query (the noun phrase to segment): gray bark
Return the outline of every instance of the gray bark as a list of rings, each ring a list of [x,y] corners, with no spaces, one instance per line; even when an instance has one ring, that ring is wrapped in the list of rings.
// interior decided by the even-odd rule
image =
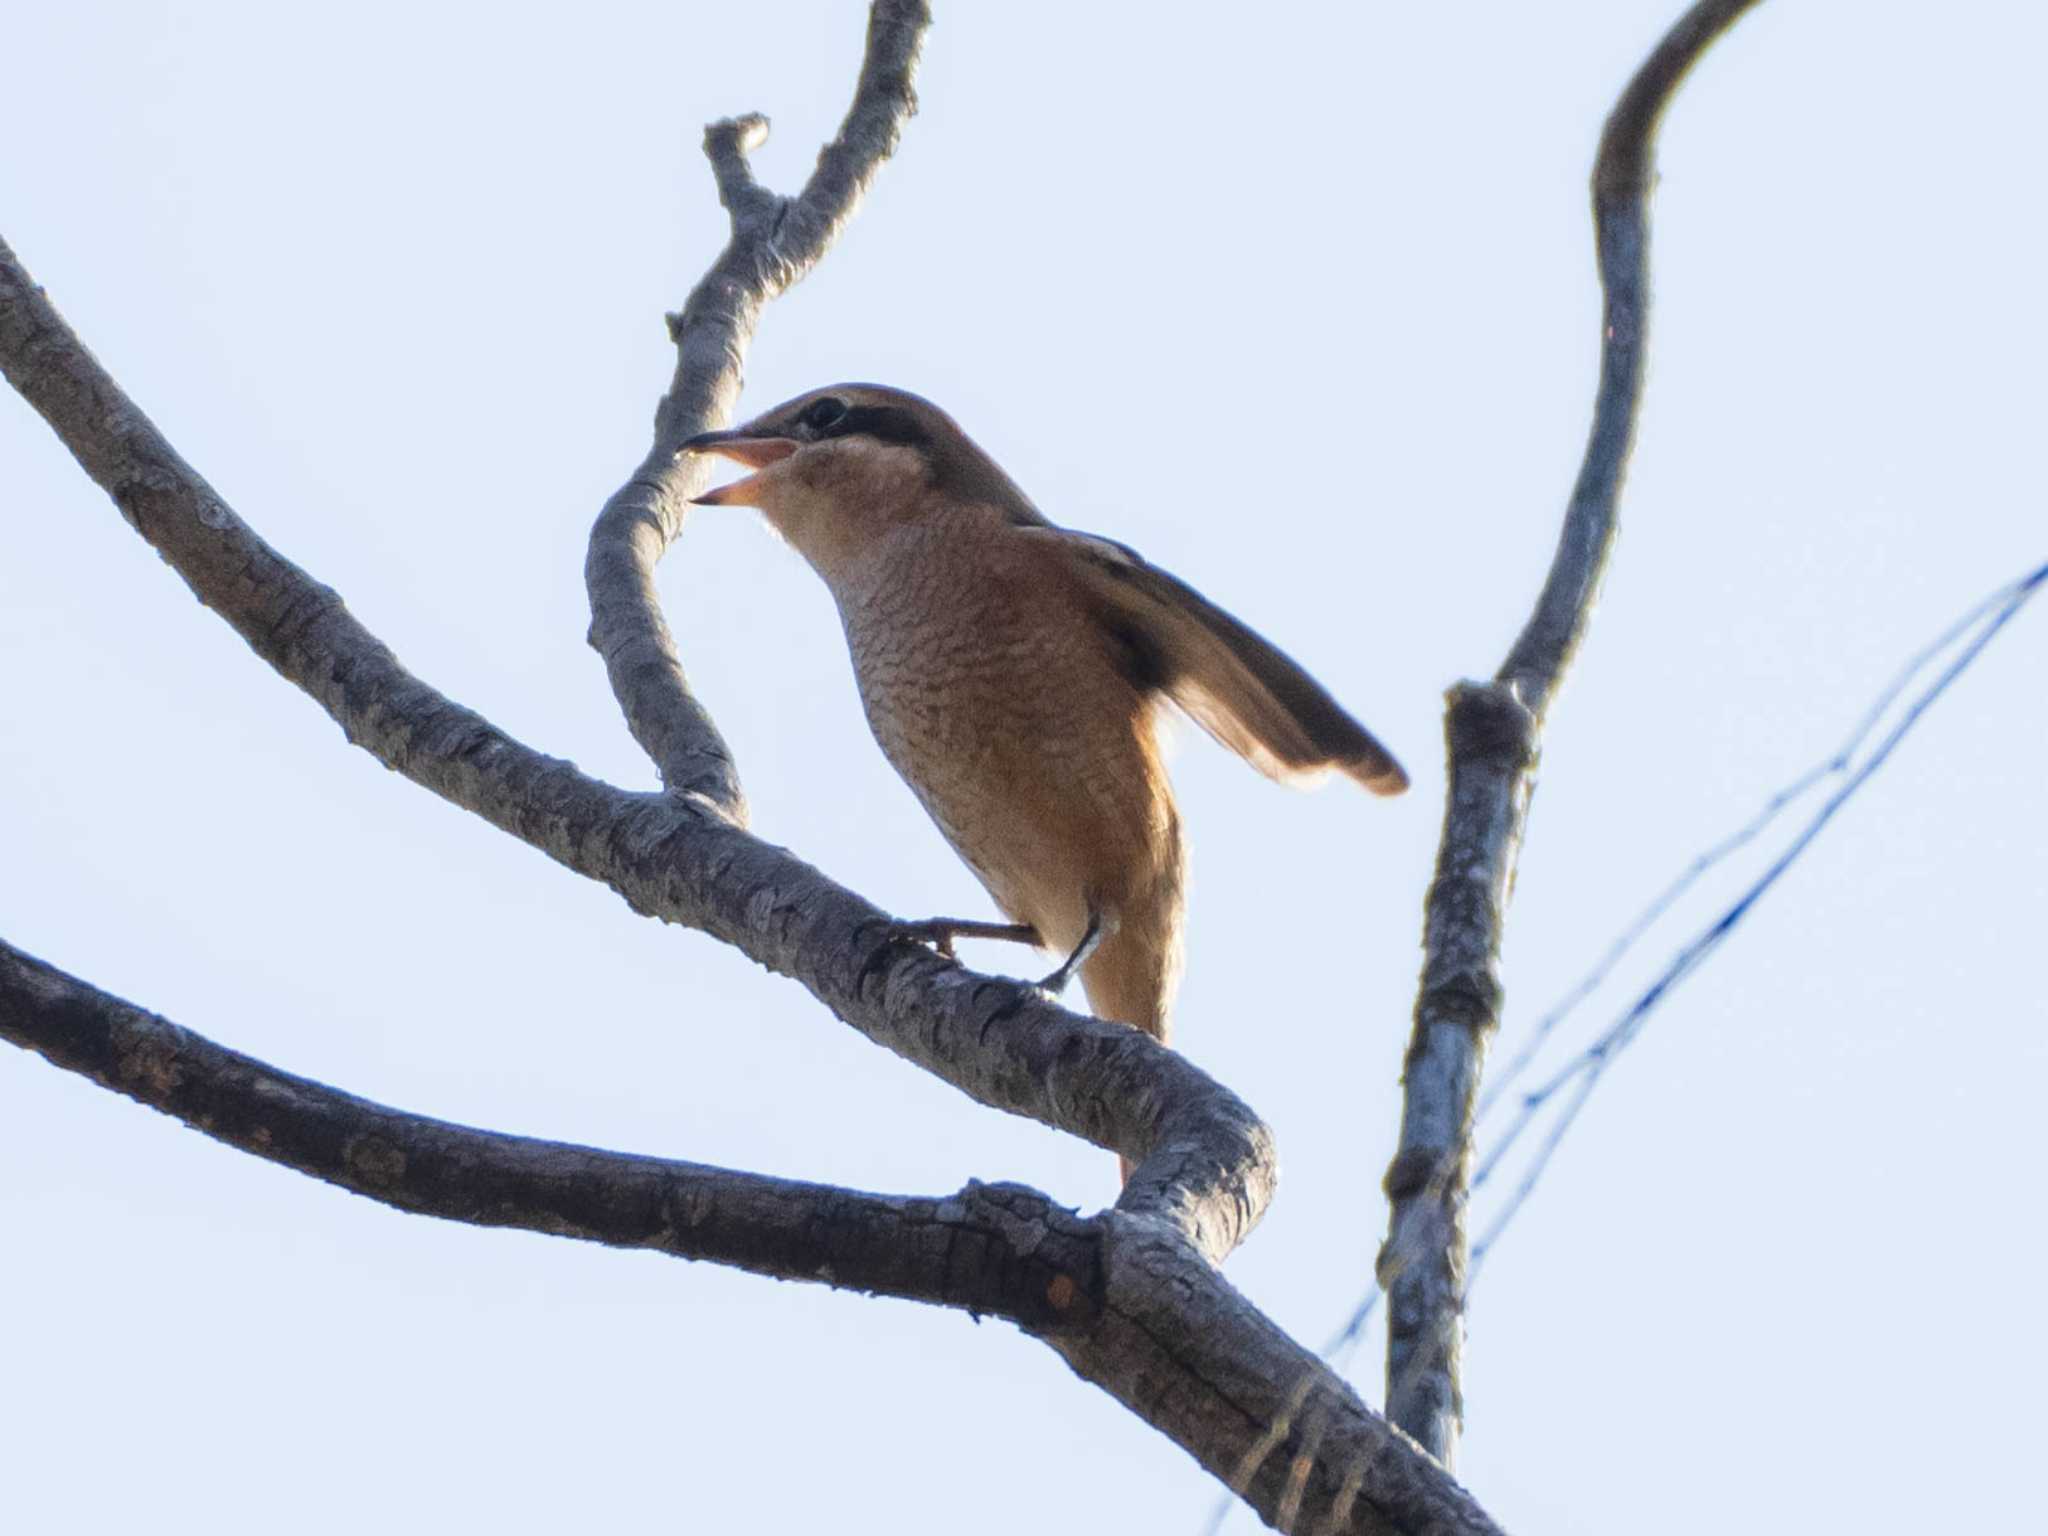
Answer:
[[[1378,1270],[1388,1296],[1387,1415],[1447,1466],[1453,1465],[1462,1421],[1460,1382],[1473,1121],[1486,1053],[1500,1020],[1503,996],[1498,960],[1505,916],[1535,780],[1544,719],[1587,628],[1617,532],[1617,507],[1636,425],[1646,354],[1649,287],[1647,206],[1654,179],[1653,150],[1658,121],[1690,67],[1757,0],[1703,0],[1680,18],[1630,82],[1605,126],[1591,182],[1597,257],[1604,294],[1601,370],[1589,440],[1549,573],[1529,621],[1494,678],[1453,687],[1445,711],[1449,785],[1436,871],[1425,906],[1424,961],[1403,1077],[1404,1107],[1397,1148],[1384,1181],[1392,1212]]]
[[[730,420],[743,383],[743,361],[764,305],[806,275],[836,238],[897,141],[916,104],[912,81],[930,13],[923,0],[880,0],[871,9],[867,46],[851,109],[804,188],[793,199],[779,196],[755,182],[746,155],[767,137],[768,121],[757,114],[719,122],[706,129],[705,149],[732,226],[728,244],[670,323],[678,358],[672,386],[657,410],[654,440],[645,461],[603,508],[591,535],[585,575],[592,613],[589,641],[602,657],[631,731],[656,764],[670,793],[690,795],[744,826],[747,808],[736,768],[716,726],[690,692],[654,587],[654,566],[682,529],[691,497],[702,489],[710,471],[703,457],[677,455],[677,445],[692,435]]]
[[[744,156],[766,127],[757,117],[713,125],[705,142],[733,228],[728,246],[672,324],[679,364],[646,462],[599,516],[587,568],[597,646],[630,725],[664,777],[664,794],[628,793],[528,747],[411,674],[331,591],[266,544],[180,456],[82,345],[7,247],[0,243],[0,367],[136,529],[264,660],[327,711],[351,741],[399,773],[618,892],[637,912],[705,930],[806,987],[839,1018],[983,1102],[1064,1129],[1139,1162],[1116,1208],[1082,1220],[1028,1189],[977,1185],[940,1200],[888,1197],[469,1130],[386,1109],[239,1056],[12,950],[0,950],[0,1034],[230,1144],[406,1210],[660,1251],[1010,1317],[1237,1488],[1270,1523],[1333,1531],[1479,1532],[1495,1529],[1449,1477],[1233,1290],[1214,1266],[1250,1232],[1271,1197],[1276,1167],[1271,1132],[1238,1098],[1141,1033],[1065,1012],[1033,988],[981,975],[892,934],[888,915],[743,827],[744,801],[728,751],[688,688],[651,586],[652,565],[680,527],[695,468],[676,462],[674,443],[731,411],[745,347],[764,304],[817,261],[890,151],[911,108],[910,77],[928,16],[922,4],[878,0],[854,107],[803,193],[785,201],[754,183]]]
[[[945,1198],[886,1196],[471,1130],[386,1108],[264,1066],[0,945],[0,1035],[229,1144],[408,1211],[627,1246],[1008,1317],[1182,1446],[1282,1530],[1476,1532],[1495,1528],[1440,1466],[1234,1291],[1216,1267],[1260,1219],[1274,1189],[1272,1134],[1237,1096],[1138,1032],[1067,1012],[1030,987],[977,974],[893,933],[889,915],[745,828],[745,798],[730,753],[689,689],[653,587],[653,567],[679,531],[700,470],[675,444],[730,417],[746,349],[765,305],[822,257],[903,131],[928,12],[921,0],[876,0],[854,105],[801,193],[784,199],[755,182],[746,155],[767,129],[758,116],[712,124],[705,145],[732,228],[728,244],[671,323],[678,363],[645,461],[598,516],[586,566],[595,646],[629,725],[662,776],[663,793],[630,793],[532,749],[409,673],[334,593],[266,544],[177,453],[95,360],[0,242],[0,367],[136,529],[264,660],[326,710],[352,742],[406,777],[619,893],[636,912],[706,931],[805,987],[838,1018],[983,1103],[1071,1132],[1139,1164],[1116,1208],[1083,1219],[1028,1188],[976,1184]],[[1593,446],[1544,601],[1497,680],[1457,691],[1450,714],[1452,781],[1443,857],[1433,894],[1390,1242],[1397,1336],[1427,1370],[1401,1370],[1428,1431],[1454,1426],[1464,1171],[1472,1095],[1498,1008],[1497,943],[1543,715],[1583,626],[1607,548],[1641,367],[1642,209],[1653,123],[1680,72],[1745,3],[1699,5],[1646,67],[1610,124],[1595,182],[1611,326]]]
[[[1124,1194],[1125,1209],[1168,1219],[1212,1259],[1229,1253],[1263,1214],[1273,1180],[1271,1134],[1249,1109],[1186,1060],[1133,1031],[1061,1010],[1041,992],[1010,980],[979,976],[919,945],[892,937],[890,916],[783,850],[752,837],[700,796],[629,793],[531,749],[416,678],[350,614],[341,598],[270,548],[171,447],[82,346],[4,244],[0,244],[0,366],[136,528],[261,657],[318,701],[354,743],[405,776],[618,892],[638,912],[706,931],[806,987],[844,1021],[983,1102],[1065,1130],[1145,1163]]]
[[[1282,1530],[1480,1535],[1498,1530],[1438,1465],[1362,1403],[1324,1364],[1265,1319],[1170,1222],[1117,1209],[1083,1219],[1027,1187],[973,1183],[947,1198],[890,1196],[483,1131],[407,1114],[283,1072],[223,1047],[0,943],[0,1036],[232,1146],[405,1211],[723,1263],[768,1276],[904,1298],[1010,1319],[1193,1454]]]

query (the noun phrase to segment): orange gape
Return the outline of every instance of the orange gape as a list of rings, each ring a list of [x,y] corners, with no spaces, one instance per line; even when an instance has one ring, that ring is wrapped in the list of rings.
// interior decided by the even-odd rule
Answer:
[[[884,752],[1004,914],[1066,960],[1046,983],[1058,991],[1077,971],[1096,1014],[1166,1039],[1182,958],[1186,850],[1159,739],[1160,709],[1170,699],[1233,751],[1273,778],[1300,782],[1336,769],[1378,794],[1399,794],[1408,779],[1391,755],[1291,659],[1192,589],[1117,543],[1053,525],[947,415],[919,397],[873,385],[844,385],[803,395],[732,431],[705,433],[683,446],[736,459],[754,473],[698,499],[706,505],[754,505],[822,577],[839,605],[867,718]],[[942,920],[905,929],[935,939],[978,926]]]

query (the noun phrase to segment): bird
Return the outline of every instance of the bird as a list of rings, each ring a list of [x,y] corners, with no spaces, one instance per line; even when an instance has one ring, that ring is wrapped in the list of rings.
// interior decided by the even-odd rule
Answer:
[[[694,497],[696,505],[752,507],[822,578],[839,610],[865,715],[883,752],[1009,923],[943,918],[899,924],[899,933],[950,948],[954,936],[1003,937],[1035,943],[1064,958],[1042,985],[1057,995],[1078,974],[1094,1013],[1166,1042],[1182,965],[1187,881],[1186,839],[1163,756],[1162,715],[1170,702],[1264,775],[1291,783],[1342,773],[1378,796],[1400,794],[1409,778],[1389,751],[1291,658],[1200,593],[1117,541],[1058,525],[937,405],[906,391],[874,384],[839,384],[801,394],[736,427],[692,435],[677,452],[722,455],[750,473]]]

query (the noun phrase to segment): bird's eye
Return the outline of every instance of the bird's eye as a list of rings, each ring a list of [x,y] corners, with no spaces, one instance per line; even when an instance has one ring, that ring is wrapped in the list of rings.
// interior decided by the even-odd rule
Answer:
[[[839,422],[849,413],[845,402],[835,397],[828,397],[816,399],[801,413],[799,420],[800,424],[816,432],[826,431]]]

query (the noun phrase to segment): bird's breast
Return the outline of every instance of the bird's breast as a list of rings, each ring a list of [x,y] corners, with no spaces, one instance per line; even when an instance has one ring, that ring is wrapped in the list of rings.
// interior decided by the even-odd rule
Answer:
[[[1085,923],[1084,889],[1114,884],[1178,851],[1160,845],[1174,833],[1171,799],[1157,750],[1153,702],[1130,680],[1110,642],[1072,592],[1029,549],[1007,550],[1001,540],[929,539],[912,534],[879,553],[838,596],[862,701],[878,743],[960,853],[1009,912],[1045,926],[1053,904]]]

